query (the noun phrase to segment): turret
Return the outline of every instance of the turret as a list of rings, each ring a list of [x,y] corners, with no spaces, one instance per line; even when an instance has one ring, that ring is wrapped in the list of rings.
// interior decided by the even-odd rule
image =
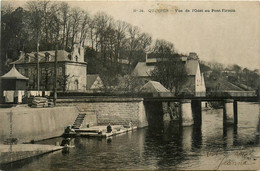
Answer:
[[[78,43],[77,43],[73,45],[72,55],[72,59],[70,60],[77,62],[84,62],[84,48]]]

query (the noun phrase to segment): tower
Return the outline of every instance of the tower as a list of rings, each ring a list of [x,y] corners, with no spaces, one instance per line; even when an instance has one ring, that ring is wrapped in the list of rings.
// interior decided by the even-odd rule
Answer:
[[[81,45],[80,43],[75,43],[73,46],[72,57],[72,61],[79,62],[84,62],[84,49]]]

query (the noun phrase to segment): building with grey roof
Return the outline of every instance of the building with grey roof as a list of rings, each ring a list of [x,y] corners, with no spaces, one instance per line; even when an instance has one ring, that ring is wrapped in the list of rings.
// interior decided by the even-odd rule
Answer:
[[[57,90],[70,91],[82,91],[86,90],[86,86],[87,64],[84,60],[84,49],[80,44],[75,44],[71,53],[64,50],[57,50]],[[21,52],[19,59],[10,64],[15,64],[19,72],[29,78],[29,90],[37,90],[37,62],[39,59],[40,85],[40,90],[53,90],[54,82],[54,76],[55,54],[55,50],[50,51],[39,51],[37,60],[37,53],[35,52],[27,53]]]
[[[86,89],[89,90],[102,90],[100,89],[104,88],[103,82],[99,76],[98,74],[88,74],[87,76],[87,80]]]
[[[205,96],[206,94],[206,89],[204,79],[204,77],[200,70],[200,67],[198,57],[196,53],[192,52],[189,56],[181,56],[179,60],[183,61],[185,64],[185,66],[188,76],[186,83],[184,85],[183,84],[180,92],[185,94],[186,93],[191,94],[197,96]],[[168,58],[162,59],[154,57],[149,59],[146,55],[146,62],[139,62],[136,66],[132,74],[135,76],[148,81],[152,79],[151,76],[152,71],[155,69],[157,61],[158,62],[165,60]]]

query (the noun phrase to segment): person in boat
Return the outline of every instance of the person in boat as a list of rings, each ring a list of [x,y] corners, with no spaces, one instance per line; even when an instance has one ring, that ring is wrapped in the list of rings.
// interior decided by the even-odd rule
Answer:
[[[107,127],[107,133],[111,133],[112,132],[112,128],[110,124],[110,122]]]
[[[65,138],[67,139],[63,139],[61,143],[61,146],[69,146],[70,144],[71,139],[69,138]]]
[[[129,127],[132,128],[133,126],[133,124],[132,119],[129,123]]]
[[[68,134],[72,132],[76,132],[71,128],[71,125],[67,126],[67,127],[64,132],[66,133],[64,134]]]

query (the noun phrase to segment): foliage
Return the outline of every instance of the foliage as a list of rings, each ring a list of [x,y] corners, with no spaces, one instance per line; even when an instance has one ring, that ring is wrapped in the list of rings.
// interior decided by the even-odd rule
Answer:
[[[21,50],[27,53],[36,51],[39,44],[39,51],[52,50],[57,48],[70,52],[75,42],[79,43],[86,48],[85,59],[88,63],[88,73],[99,74],[108,87],[114,86],[118,81],[118,77],[126,74],[130,74],[132,70],[139,61],[144,61],[147,52],[151,52],[163,58],[167,58],[173,55],[175,51],[173,43],[165,40],[158,39],[154,41],[150,35],[141,31],[139,27],[130,24],[119,20],[117,21],[112,17],[102,12],[91,15],[86,11],[79,8],[72,8],[66,2],[40,1],[28,1],[23,8],[19,7],[15,9],[9,4],[3,3],[1,9],[1,62],[0,71],[1,75],[7,72],[9,68],[7,64],[12,61],[17,60]],[[157,67],[155,77],[163,83],[169,89],[178,91],[178,85],[181,80],[183,68],[173,67],[169,65],[175,66],[177,62],[171,59],[168,63],[160,63]],[[229,69],[235,71],[235,75],[230,74],[226,76],[233,76],[239,84],[244,84],[251,87],[256,88],[259,81],[259,72],[247,70],[237,65],[235,65]],[[223,70],[223,65],[216,63],[209,67],[215,70],[215,78],[224,76],[218,73]],[[158,73],[171,72],[165,78]],[[178,77],[171,76],[173,72],[177,72]],[[202,71],[209,69],[202,65]],[[163,71],[163,67],[169,68]]]
[[[202,73],[203,71],[205,72],[210,71],[210,75],[209,73],[205,78],[205,81],[208,89],[207,90],[211,89],[209,90],[215,91],[219,89],[219,86],[210,87],[211,83],[212,82],[217,82],[215,81],[222,82],[222,83],[227,81],[231,83],[244,90],[257,90],[259,83],[260,78],[258,70],[249,70],[248,68],[244,68],[240,66],[235,64],[236,65],[229,66],[224,69],[224,65],[217,63],[210,63],[206,64],[204,61],[203,64],[200,64],[201,69]]]
[[[92,16],[87,12],[77,8],[72,8],[65,2],[37,1],[27,1],[23,9],[20,7],[15,10],[9,5],[3,4],[1,12],[2,18],[1,23],[2,27],[1,38],[1,69],[3,73],[9,69],[5,65],[10,58],[9,62],[19,59],[18,58],[20,51],[25,51],[26,54],[37,50],[37,44],[40,51],[55,50],[57,45],[59,49],[63,49],[70,52],[74,43],[79,43],[86,48],[85,61],[88,61],[89,72],[104,75],[108,74],[109,78],[115,76],[115,73],[122,75],[130,72],[139,61],[144,60],[145,52],[152,43],[152,39],[150,35],[142,32],[139,28],[123,21],[116,21],[110,16],[103,12],[99,12]],[[121,71],[122,59],[125,61],[123,65],[129,65],[124,67]],[[109,71],[110,74],[104,73]],[[110,71],[113,71],[112,75]]]
[[[75,76],[71,75],[73,76],[69,75],[65,75],[62,77],[58,77],[57,81],[63,92],[65,92],[67,86],[68,88],[69,86],[69,82],[70,84],[69,80],[73,77]]]
[[[183,62],[179,60],[180,55],[178,54],[173,54],[175,55],[171,56],[165,60],[157,63],[156,68],[152,71],[151,75],[153,79],[154,80],[159,82],[173,93],[174,91],[176,96],[179,95],[182,85],[187,81],[187,78],[188,76]],[[160,56],[160,54],[157,55]]]

